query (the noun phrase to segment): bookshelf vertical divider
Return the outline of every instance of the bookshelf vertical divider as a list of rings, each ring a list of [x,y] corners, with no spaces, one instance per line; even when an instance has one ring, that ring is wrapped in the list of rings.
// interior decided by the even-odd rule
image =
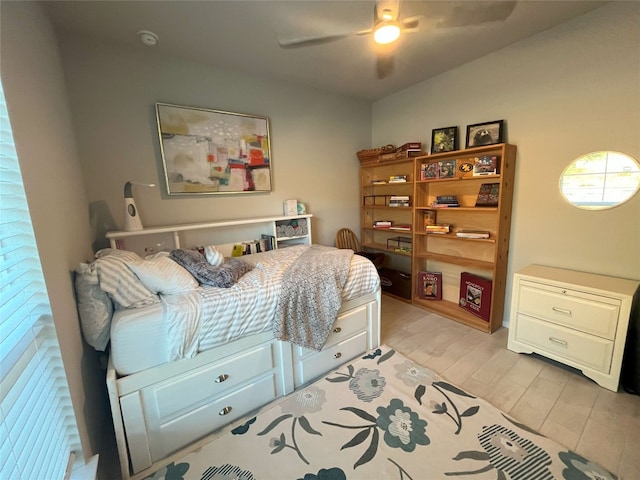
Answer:
[[[416,157],[414,165],[412,274],[413,285],[411,302],[415,305],[491,334],[501,326],[503,320],[515,169],[516,146],[508,144],[491,145]],[[483,319],[461,307],[459,301],[461,295],[460,276],[462,272],[468,272],[492,281],[489,315],[488,319]],[[442,300],[422,299],[418,293],[419,272],[436,271],[443,273]],[[498,184],[497,198],[487,202],[490,206],[476,206],[481,184]],[[449,224],[451,231],[445,234],[425,233],[425,216],[433,216],[434,212],[438,224]],[[456,196],[459,204],[455,207],[444,207],[433,206],[437,198]],[[488,232],[489,238],[465,238],[458,235],[459,230]],[[441,165],[444,178],[430,175]],[[496,171],[491,170],[491,159],[497,159]],[[455,168],[450,172],[451,161],[455,161]]]

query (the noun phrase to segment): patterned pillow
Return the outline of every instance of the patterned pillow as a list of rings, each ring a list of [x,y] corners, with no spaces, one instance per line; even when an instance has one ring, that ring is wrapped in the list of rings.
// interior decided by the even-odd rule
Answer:
[[[150,291],[161,294],[174,294],[198,288],[199,285],[195,278],[184,268],[170,258],[168,252],[160,252],[154,255],[148,256],[143,260],[139,260],[128,263],[127,265]]]
[[[239,259],[234,258],[219,266],[213,266],[209,264],[204,256],[197,251],[184,249],[175,249],[171,251],[170,257],[186,269],[203,285],[224,288],[232,287],[242,275],[252,270],[253,266]]]
[[[132,308],[138,308],[157,303],[160,301],[159,297],[148,289],[126,264],[142,260],[136,253],[127,251],[114,249],[104,249],[96,252],[96,260],[89,265],[92,274],[102,290],[108,294],[114,302],[117,309]]]

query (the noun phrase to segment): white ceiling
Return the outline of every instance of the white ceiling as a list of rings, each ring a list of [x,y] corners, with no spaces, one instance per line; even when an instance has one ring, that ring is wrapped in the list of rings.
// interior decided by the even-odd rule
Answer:
[[[381,98],[602,6],[606,1],[518,1],[513,12],[506,20],[474,26],[438,28],[438,21],[448,16],[451,21],[455,7],[481,8],[490,2],[468,0],[460,2],[404,0],[400,5],[400,18],[423,15],[418,32],[405,32],[397,43],[393,74],[383,79],[377,79],[372,36],[353,36],[330,43],[295,49],[281,49],[276,40],[308,36],[349,33],[371,28],[375,2],[366,0],[221,1],[80,1],[45,1],[44,5],[57,29],[77,31],[104,39],[127,44],[136,49],[149,49],[221,68],[289,81],[348,96],[374,100]],[[136,36],[140,29],[151,30],[159,36],[159,43],[153,47],[144,46]]]

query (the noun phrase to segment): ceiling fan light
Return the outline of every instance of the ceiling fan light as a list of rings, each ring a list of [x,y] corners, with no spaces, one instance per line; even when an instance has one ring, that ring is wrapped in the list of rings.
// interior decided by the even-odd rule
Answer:
[[[375,28],[374,33],[374,39],[376,43],[381,44],[388,44],[393,42],[399,38],[400,34],[400,28],[397,24],[393,23],[382,23]]]

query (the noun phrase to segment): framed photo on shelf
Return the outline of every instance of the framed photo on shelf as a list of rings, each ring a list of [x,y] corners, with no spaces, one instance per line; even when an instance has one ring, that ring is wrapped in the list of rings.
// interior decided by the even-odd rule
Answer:
[[[431,147],[431,154],[453,151],[458,149],[458,129],[457,125],[452,127],[446,127],[432,130]]]
[[[272,163],[270,144],[269,121],[268,117],[198,108],[156,103],[156,115],[160,147],[168,195],[229,194],[264,193],[272,191],[271,183]]]
[[[504,120],[498,120],[494,121],[470,125],[467,126],[466,141],[466,148],[503,143],[503,134]]]

